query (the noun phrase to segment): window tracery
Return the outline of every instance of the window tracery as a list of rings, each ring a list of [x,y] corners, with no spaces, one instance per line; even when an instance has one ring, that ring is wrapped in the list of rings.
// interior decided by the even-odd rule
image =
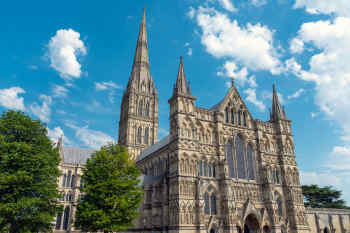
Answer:
[[[244,150],[243,141],[240,135],[239,134],[236,138],[235,148],[236,150],[235,152],[237,160],[237,166],[238,178],[243,179],[247,178],[246,177],[246,172],[245,159]]]

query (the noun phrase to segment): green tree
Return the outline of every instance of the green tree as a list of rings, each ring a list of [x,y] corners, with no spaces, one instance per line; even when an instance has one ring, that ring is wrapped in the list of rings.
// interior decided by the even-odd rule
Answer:
[[[350,208],[346,206],[344,200],[340,199],[342,192],[338,190],[336,190],[330,186],[320,187],[317,185],[312,184],[314,185],[303,185],[302,187],[302,191],[304,198],[304,202],[306,207],[315,208],[330,208],[343,209],[347,209]]]
[[[82,191],[86,194],[79,202],[77,208],[75,226],[83,231],[94,232],[100,231],[105,232],[114,232],[123,231],[132,226],[132,221],[138,216],[138,210],[143,194],[141,187],[138,186],[141,173],[135,166],[135,164],[131,159],[126,149],[120,145],[111,144],[103,147],[98,151],[94,153],[88,161],[83,171],[84,172],[82,177],[84,185]]]
[[[60,174],[58,167],[60,159],[57,150],[47,136],[47,131],[46,126],[39,121],[33,120],[22,112],[8,111],[2,114],[0,118],[0,231],[13,233],[32,232],[50,232],[52,229],[52,222],[56,214],[60,209],[57,200],[59,193],[57,187],[57,179]]]

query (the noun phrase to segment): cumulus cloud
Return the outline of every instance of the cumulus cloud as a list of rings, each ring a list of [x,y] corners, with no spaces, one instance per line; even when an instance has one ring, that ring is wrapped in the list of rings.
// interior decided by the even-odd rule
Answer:
[[[53,89],[52,87],[53,97],[63,98],[67,97],[68,91],[68,89],[63,86],[59,85],[54,85]]]
[[[247,95],[245,99],[249,102],[256,106],[261,111],[265,111],[266,107],[264,103],[260,100],[257,99],[256,93],[256,89],[251,88],[247,88],[249,89],[244,90],[244,93]]]
[[[262,99],[268,99],[272,101],[273,97],[273,93],[269,91],[264,90],[262,94]],[[278,93],[277,94],[280,104],[282,104],[282,105],[286,103],[285,99],[283,95],[284,94]]]
[[[213,9],[209,9],[200,7],[197,12],[196,19],[198,26],[202,29],[201,42],[205,47],[208,53],[218,58],[227,58],[252,70],[267,70],[274,74],[278,74],[282,71],[281,64],[277,50],[274,46],[274,42],[273,37],[275,33],[266,26],[262,25],[259,23],[254,25],[249,23],[245,26],[240,27],[236,20],[231,21],[228,16]]]
[[[222,70],[217,73],[220,76],[226,76],[232,79],[240,85],[243,86],[248,83],[249,87],[256,88],[257,86],[256,82],[255,81],[255,76],[252,76],[248,77],[249,73],[246,67],[240,68],[236,63],[231,61],[228,61],[223,65]]]
[[[0,105],[4,107],[9,109],[25,111],[24,100],[24,98],[18,96],[21,94],[27,93],[21,88],[19,87],[10,87],[12,88],[4,89],[0,89]]]
[[[347,109],[350,109],[350,67],[348,63],[350,56],[350,32],[348,29],[350,26],[350,18],[338,17],[332,20],[329,20],[305,23],[300,28],[297,38],[304,43],[317,49],[319,52],[312,54],[308,64],[309,66],[308,70],[304,70],[302,66],[293,58],[286,61],[286,67],[297,76],[302,79],[314,83],[316,88],[316,93],[315,100],[321,111],[327,115],[331,119],[337,121],[344,131],[342,138],[346,140],[350,143],[350,113]]]
[[[291,99],[299,98],[301,94],[305,92],[306,91],[302,88],[296,91],[296,92],[291,95],[290,95],[286,98]]]
[[[191,19],[193,19],[195,15],[196,12],[194,8],[192,7],[190,7],[188,13],[187,11],[187,16]]]
[[[62,127],[56,127],[52,129],[48,128],[47,129],[48,134],[47,134],[49,138],[50,138],[53,143],[57,143],[60,137],[63,137],[63,143],[67,145],[67,144],[70,145],[71,143],[71,142],[65,135],[64,137],[64,133],[62,129],[60,128]]]
[[[295,54],[299,54],[303,52],[304,50],[304,42],[298,38],[293,38],[290,43],[290,51]]]
[[[33,103],[30,107],[31,112],[36,116],[42,121],[46,123],[50,122],[51,110],[52,98],[49,96],[44,95],[40,95],[39,99],[40,98],[42,102],[42,105],[40,105],[36,102]]]
[[[122,86],[117,85],[117,84],[112,81],[107,81],[109,82],[95,82],[95,89],[98,91],[108,91],[108,96],[110,103],[114,103],[114,98],[116,91],[114,90],[118,89],[122,89]]]
[[[70,128],[74,130],[75,130],[75,134],[76,138],[82,142],[87,146],[90,148],[95,149],[100,149],[100,147],[114,141],[114,139],[108,135],[100,131],[89,129],[89,127],[88,126],[80,127],[72,123],[66,123],[65,125]]]
[[[335,14],[341,16],[350,16],[350,6],[348,1],[346,0],[333,0],[329,1],[321,0],[296,0],[294,6],[294,8],[305,8],[306,11],[311,14]]]
[[[73,78],[80,78],[82,73],[81,69],[81,65],[78,60],[78,56],[86,56],[87,52],[84,42],[80,39],[80,34],[72,29],[61,29],[56,32],[56,35],[51,38],[48,44],[48,48],[47,55],[50,61],[50,66],[58,72],[63,79],[70,80]]]

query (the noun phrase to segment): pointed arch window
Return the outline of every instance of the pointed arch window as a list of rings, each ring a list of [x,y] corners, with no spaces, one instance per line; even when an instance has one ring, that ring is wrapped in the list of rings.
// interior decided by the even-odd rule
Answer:
[[[149,129],[148,126],[145,130],[144,139],[144,144],[148,145],[149,141]]]
[[[70,187],[71,183],[71,171],[68,171],[68,174],[66,183],[66,187]]]
[[[216,210],[216,197],[214,193],[213,192],[210,198],[210,203],[211,215],[216,215],[217,211]]]
[[[243,124],[246,128],[247,124],[247,119],[246,112],[243,112]]]
[[[242,137],[238,135],[236,138],[235,149],[237,161],[237,166],[238,178],[243,179],[247,178],[246,177],[246,169],[245,162],[244,149]]]
[[[235,120],[234,117],[234,112],[232,108],[231,111],[231,124],[232,124],[236,123],[233,121]]]
[[[209,194],[206,192],[205,191],[204,198],[204,211],[206,215],[209,215],[210,214],[209,199]]]
[[[228,142],[225,147],[225,152],[228,164],[228,169],[229,177],[234,178],[235,178],[234,165],[234,161],[232,147],[232,143],[230,142]]]
[[[248,178],[249,180],[253,180],[255,179],[254,162],[254,152],[252,146],[249,144],[247,147],[247,154],[248,170]]]
[[[276,201],[277,206],[277,210],[278,216],[282,217],[283,213],[282,204],[281,198],[279,196]]]
[[[203,173],[205,177],[206,175],[207,177],[207,162],[204,162],[204,169],[203,167],[204,171]]]
[[[69,222],[70,208],[68,205],[65,209],[64,214],[63,229],[63,230],[67,230],[68,228]]]
[[[139,101],[138,110],[138,115],[140,116],[144,115],[142,114],[143,110],[143,101],[141,100]]]
[[[61,228],[62,217],[62,213],[59,213],[57,216],[56,220],[56,224],[55,228],[56,230],[60,230]]]
[[[150,106],[149,103],[147,103],[145,109],[145,116],[149,117],[150,110]]]
[[[142,142],[142,130],[140,126],[137,131],[137,141],[136,139],[137,143],[137,144],[141,144]]]
[[[241,125],[241,111],[238,111],[237,115],[238,125]]]
[[[65,187],[66,185],[67,176],[65,173],[63,176],[62,183],[62,187]]]
[[[74,187],[75,185],[75,175],[72,175],[70,187]]]
[[[229,110],[227,107],[225,110],[225,122],[228,123],[229,121]]]

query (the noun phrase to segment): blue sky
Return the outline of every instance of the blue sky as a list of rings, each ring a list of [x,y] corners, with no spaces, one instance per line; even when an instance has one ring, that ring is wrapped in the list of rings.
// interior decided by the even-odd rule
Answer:
[[[171,1],[151,0],[125,1],[105,1],[101,4],[94,1],[30,1],[8,1],[2,4],[0,11],[1,38],[0,105],[1,110],[12,109],[21,110],[33,117],[46,122],[50,137],[56,140],[63,132],[66,145],[97,148],[108,141],[116,139],[122,93],[129,78],[143,6],[146,6],[151,72],[159,93],[160,138],[168,133],[168,101],[176,77],[180,55],[184,56],[185,71],[190,82],[193,95],[197,97],[196,106],[211,107],[223,98],[232,77],[255,119],[268,120],[271,101],[272,84],[275,83],[288,116],[292,121],[298,163],[304,184],[332,185],[344,191],[344,198],[350,202],[350,182],[347,178],[350,172],[350,66],[347,62],[350,58],[350,7],[341,0],[326,1],[318,0],[178,0]]]

